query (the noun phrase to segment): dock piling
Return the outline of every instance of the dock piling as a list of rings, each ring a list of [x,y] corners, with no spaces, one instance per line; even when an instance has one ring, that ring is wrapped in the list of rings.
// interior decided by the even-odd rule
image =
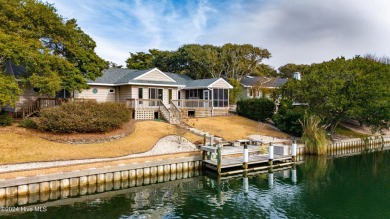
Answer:
[[[295,140],[294,139],[292,146],[292,161],[295,162],[296,162],[297,149],[297,145]]]
[[[248,163],[249,157],[247,144],[245,142],[243,152],[243,167],[244,169],[248,169]]]
[[[273,165],[274,153],[274,145],[273,147],[272,142],[270,142],[269,145],[269,152],[268,156],[269,160],[269,165],[271,166]]]

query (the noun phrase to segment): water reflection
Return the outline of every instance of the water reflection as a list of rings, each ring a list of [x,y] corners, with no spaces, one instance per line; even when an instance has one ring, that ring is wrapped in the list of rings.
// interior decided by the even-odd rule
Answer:
[[[66,199],[59,199],[62,195],[62,191],[58,194],[49,194],[49,196],[30,197],[36,202],[26,206],[47,206],[47,212],[16,214],[6,214],[16,218],[46,217],[67,218],[74,215],[84,218],[189,218],[355,218],[390,218],[390,164],[390,151],[375,154],[365,154],[358,156],[333,159],[307,157],[304,164],[284,168],[280,170],[253,172],[232,176],[222,177],[208,173],[190,172],[173,175],[152,177],[141,181],[135,180],[109,185],[112,190],[99,193],[99,186],[104,191],[107,185],[91,185],[86,188],[79,188],[78,193],[86,193],[86,195],[73,197],[76,191],[69,190]],[[169,182],[157,183],[160,179],[165,180],[169,178]],[[140,182],[143,186],[133,187]],[[41,201],[49,198],[48,202]],[[27,201],[21,199],[22,204]]]

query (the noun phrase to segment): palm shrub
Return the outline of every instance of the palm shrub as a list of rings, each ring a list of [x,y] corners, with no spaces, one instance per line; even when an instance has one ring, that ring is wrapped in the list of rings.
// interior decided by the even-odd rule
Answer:
[[[305,145],[305,153],[308,154],[323,155],[327,153],[327,141],[325,129],[321,126],[321,120],[318,116],[310,115],[306,115],[302,121],[300,121],[301,124],[303,129],[302,140]]]

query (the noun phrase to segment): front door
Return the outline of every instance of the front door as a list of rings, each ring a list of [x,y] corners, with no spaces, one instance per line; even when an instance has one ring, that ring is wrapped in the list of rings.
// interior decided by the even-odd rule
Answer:
[[[203,99],[205,100],[209,100],[209,90],[204,90],[203,93]]]

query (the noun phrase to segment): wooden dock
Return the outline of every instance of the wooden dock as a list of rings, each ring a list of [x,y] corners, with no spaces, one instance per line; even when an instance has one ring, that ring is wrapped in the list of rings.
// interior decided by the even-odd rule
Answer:
[[[244,171],[249,169],[253,169],[253,167],[260,166],[263,168],[269,168],[273,167],[277,163],[288,164],[292,163],[293,158],[291,152],[291,146],[285,145],[274,145],[270,144],[270,146],[262,145],[247,145],[247,142],[245,142],[244,146],[202,146],[201,149],[203,152],[203,163],[205,167],[216,172],[221,175],[229,171]],[[272,156],[270,153],[271,150]]]

